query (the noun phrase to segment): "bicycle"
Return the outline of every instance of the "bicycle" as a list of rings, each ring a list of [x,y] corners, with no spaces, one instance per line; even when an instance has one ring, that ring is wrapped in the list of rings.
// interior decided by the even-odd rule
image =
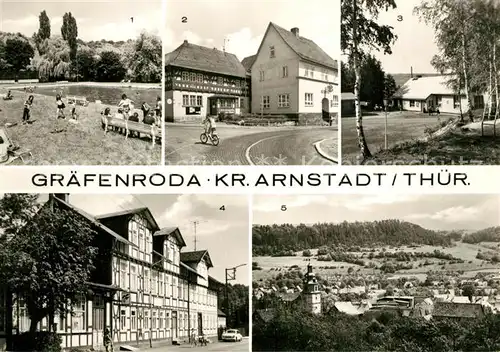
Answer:
[[[213,129],[212,133],[208,133],[206,130],[200,135],[200,139],[201,143],[206,144],[209,139],[214,146],[218,146],[220,140],[216,132],[215,133],[215,129]]]

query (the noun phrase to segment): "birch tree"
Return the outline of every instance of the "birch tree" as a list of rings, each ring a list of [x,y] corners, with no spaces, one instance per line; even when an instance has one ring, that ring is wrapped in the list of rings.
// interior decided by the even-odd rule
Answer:
[[[382,51],[386,54],[392,54],[391,46],[397,38],[393,32],[393,28],[389,26],[377,23],[378,16],[381,11],[385,11],[396,8],[396,4],[395,0],[342,0],[341,11],[341,48],[343,53],[347,55],[355,75],[354,91],[355,99],[356,125],[358,140],[361,156],[363,161],[372,156],[367,144],[363,128],[363,124],[360,97],[360,92],[362,83],[361,76],[361,60],[362,56],[365,51],[374,50]]]

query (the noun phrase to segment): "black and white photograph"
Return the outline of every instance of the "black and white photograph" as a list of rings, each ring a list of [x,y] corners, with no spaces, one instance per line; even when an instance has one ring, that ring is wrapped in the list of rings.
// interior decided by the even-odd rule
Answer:
[[[162,152],[162,39],[162,0],[139,1],[135,0],[50,1],[6,0],[1,3],[0,17],[0,165],[160,165]]]
[[[187,195],[99,195],[55,193],[51,194],[0,194],[0,350],[5,351],[173,351],[188,348],[193,351],[249,351],[249,283],[250,279],[249,202],[247,196]]]
[[[496,195],[409,195],[388,193],[383,196],[354,194],[319,196],[254,196],[252,210],[252,351],[407,351],[411,352],[498,351],[500,347],[500,218],[500,197]]]
[[[337,1],[313,0],[309,1],[281,0],[267,2],[237,1],[176,0],[167,2],[166,30],[164,39],[165,61],[165,165],[335,165],[338,161],[338,142],[339,50],[340,5]]]
[[[499,81],[500,69],[497,51],[500,35],[500,3],[495,0],[464,1],[460,0],[384,0],[380,1],[342,0],[341,46],[342,54],[341,72],[342,162],[346,165],[496,165],[500,163],[496,129],[500,108]]]

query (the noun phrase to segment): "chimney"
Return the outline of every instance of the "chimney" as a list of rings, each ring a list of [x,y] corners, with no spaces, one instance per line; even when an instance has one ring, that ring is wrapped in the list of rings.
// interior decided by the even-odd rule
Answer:
[[[298,39],[299,35],[299,28],[295,27],[291,29],[291,31]]]
[[[188,44],[188,41],[186,40],[184,40],[184,44]]]
[[[411,67],[410,71],[411,69],[410,73],[411,77],[409,78],[413,78],[413,68],[411,65]]]
[[[310,274],[312,273],[312,265],[309,264],[307,267],[307,273]]]

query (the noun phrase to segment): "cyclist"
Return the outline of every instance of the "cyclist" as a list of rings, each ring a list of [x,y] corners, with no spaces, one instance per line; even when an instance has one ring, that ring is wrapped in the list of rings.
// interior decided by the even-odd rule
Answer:
[[[216,128],[215,118],[212,116],[207,116],[205,120],[203,122],[205,125],[205,132],[212,138]]]

